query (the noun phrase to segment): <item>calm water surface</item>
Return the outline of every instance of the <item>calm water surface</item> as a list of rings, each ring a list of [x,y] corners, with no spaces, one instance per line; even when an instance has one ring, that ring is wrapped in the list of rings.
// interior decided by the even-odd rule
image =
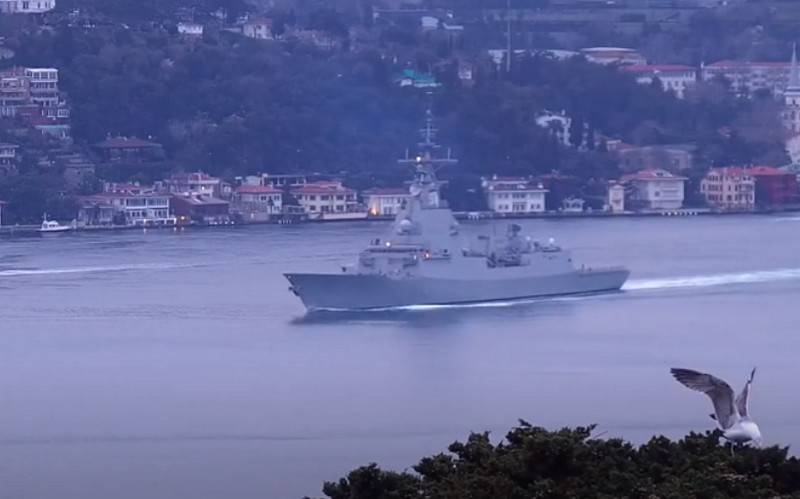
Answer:
[[[610,435],[641,441],[656,433],[677,436],[711,427],[709,401],[673,382],[667,369],[675,365],[711,370],[740,388],[752,364],[759,366],[752,408],[769,443],[800,445],[800,398],[794,384],[800,377],[800,218],[751,216],[714,218],[527,221],[524,229],[543,239],[554,237],[586,264],[626,264],[634,273],[623,294],[486,306],[307,316],[281,276],[282,271],[333,271],[350,260],[368,239],[382,236],[386,224],[268,226],[212,231],[58,235],[0,240],[0,497],[46,499],[113,497],[118,499],[289,498],[320,494],[321,484],[371,460],[400,470],[474,431],[492,430],[497,439],[519,418],[550,427],[595,423]]]

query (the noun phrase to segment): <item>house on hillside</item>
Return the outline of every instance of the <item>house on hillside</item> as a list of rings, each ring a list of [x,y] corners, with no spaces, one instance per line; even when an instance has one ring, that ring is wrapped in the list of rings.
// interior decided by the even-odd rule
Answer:
[[[162,145],[158,143],[140,139],[136,137],[129,137],[119,136],[117,137],[110,137],[103,141],[92,146],[93,149],[99,154],[103,161],[110,163],[123,162],[135,163],[153,161],[157,161],[164,158],[164,153]]]
[[[627,65],[620,68],[622,72],[633,75],[638,84],[650,85],[654,80],[658,79],[663,90],[672,92],[679,98],[684,98],[686,91],[697,83],[697,76],[695,68],[683,65]]]
[[[180,22],[177,26],[177,30],[180,35],[191,37],[199,37],[203,36],[204,32],[204,25],[199,23],[191,22]]]
[[[17,151],[19,147],[18,145],[6,143],[0,143],[0,175],[12,173],[16,171],[17,167]]]
[[[56,6],[56,0],[0,0],[0,13],[5,14],[42,14],[53,10]]]
[[[273,27],[273,22],[271,18],[258,17],[247,20],[242,26],[242,34],[249,38],[260,40],[274,40]]]
[[[640,146],[635,146],[628,144],[620,144],[613,148],[609,146],[609,151],[614,151],[619,159],[620,168],[625,172],[633,172],[648,168],[663,169],[680,172],[690,170],[693,166],[694,154],[698,147],[693,144],[671,144]]]

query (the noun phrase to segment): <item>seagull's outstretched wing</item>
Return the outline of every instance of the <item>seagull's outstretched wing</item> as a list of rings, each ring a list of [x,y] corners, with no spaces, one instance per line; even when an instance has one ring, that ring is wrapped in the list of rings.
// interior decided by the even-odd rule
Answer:
[[[714,405],[716,418],[722,429],[728,429],[738,421],[739,417],[734,402],[734,394],[732,388],[724,381],[712,375],[687,369],[673,368],[671,372],[675,379],[684,385],[694,390],[699,391],[708,395]]]
[[[740,416],[744,418],[749,417],[749,400],[750,388],[753,381],[756,370],[756,368],[754,367],[741,393],[737,397],[735,401],[736,408]]]

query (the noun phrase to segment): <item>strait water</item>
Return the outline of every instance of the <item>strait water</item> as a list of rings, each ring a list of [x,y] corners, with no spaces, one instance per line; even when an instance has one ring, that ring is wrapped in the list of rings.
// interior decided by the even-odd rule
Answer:
[[[657,433],[674,437],[712,427],[710,403],[704,396],[681,387],[667,373],[672,365],[708,370],[728,380],[738,391],[753,364],[759,366],[751,407],[768,443],[800,445],[800,394],[795,385],[800,376],[800,216],[746,216],[642,219],[525,221],[525,231],[573,249],[576,261],[592,265],[625,264],[634,272],[623,294],[450,308],[435,307],[389,312],[307,315],[281,276],[282,271],[335,271],[372,238],[381,236],[388,225],[379,223],[255,227],[219,230],[129,232],[0,239],[0,498],[62,499],[289,498],[319,495],[323,480],[335,480],[356,466],[374,461],[401,470],[473,431],[491,430],[498,439],[520,418],[549,427],[597,423],[600,431],[640,442]],[[465,225],[467,233],[487,226]]]

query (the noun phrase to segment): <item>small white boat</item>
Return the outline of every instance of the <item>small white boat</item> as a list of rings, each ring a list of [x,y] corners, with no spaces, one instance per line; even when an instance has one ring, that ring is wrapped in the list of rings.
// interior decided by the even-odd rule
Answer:
[[[64,232],[72,230],[74,228],[71,226],[67,226],[61,225],[56,221],[48,220],[46,215],[45,215],[42,223],[40,229],[38,229],[38,232],[43,233],[53,233]]]

